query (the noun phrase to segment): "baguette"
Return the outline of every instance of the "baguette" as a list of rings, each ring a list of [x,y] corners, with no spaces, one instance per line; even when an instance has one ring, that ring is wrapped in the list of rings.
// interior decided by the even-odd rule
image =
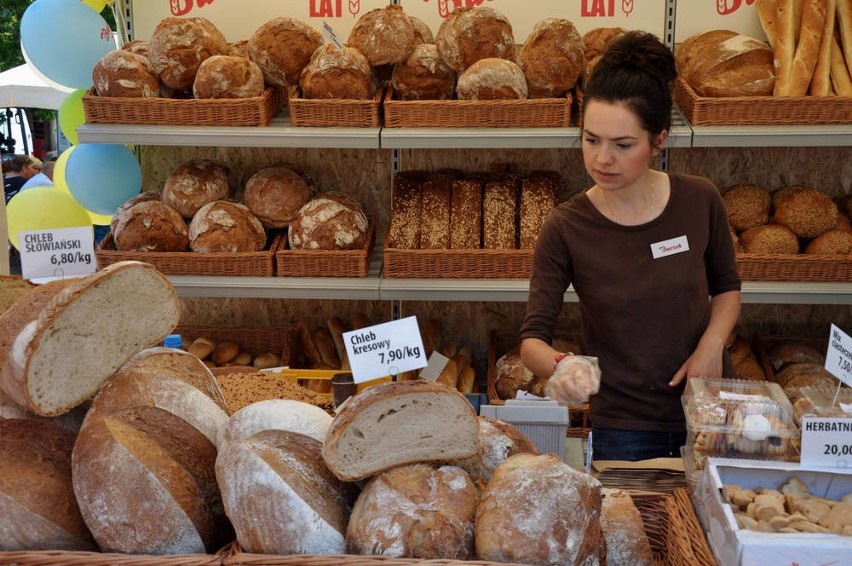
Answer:
[[[340,369],[349,371],[350,365],[342,334],[347,331],[345,324],[339,317],[333,316],[327,320],[327,325],[333,341],[337,355],[340,361]]]
[[[456,363],[453,359],[448,359],[446,364],[441,372],[436,379],[436,383],[441,383],[451,388],[456,389],[458,380],[458,373],[459,369]]]
[[[797,31],[795,27],[795,0],[778,0],[778,19],[776,47],[774,49],[774,62],[776,73],[776,79],[773,94],[777,96],[788,96],[790,92],[793,60],[794,60],[796,47],[795,39]]]
[[[296,329],[301,343],[303,355],[307,358],[306,362],[310,367],[314,367],[317,364],[322,362],[322,358],[318,350],[313,337],[307,324],[304,320],[300,320],[297,322]]]
[[[812,80],[807,94],[815,96],[830,96],[832,92],[830,76],[831,62],[831,47],[834,36],[834,32],[837,0],[826,0],[826,16],[824,24],[822,37]]]
[[[831,57],[831,69],[830,73],[831,81],[834,90],[838,96],[852,96],[852,79],[844,61],[844,56],[837,38],[835,34],[832,40]]]
[[[459,373],[457,381],[457,389],[463,394],[468,394],[473,393],[475,382],[475,371],[472,366],[466,365]]]
[[[340,369],[341,365],[341,361],[338,356],[332,335],[328,328],[320,327],[314,333],[314,340],[321,359],[318,361],[333,369]]]
[[[805,96],[812,79],[817,62],[827,14],[827,0],[803,0],[802,5],[801,28],[798,42],[791,70],[789,96]]]
[[[767,36],[768,42],[774,51],[777,43],[777,29],[778,23],[777,0],[756,0],[755,5],[761,25]]]
[[[841,0],[837,2],[837,10],[836,17],[837,23],[840,33],[840,45],[844,57],[848,75],[852,75],[852,4],[847,0]]]

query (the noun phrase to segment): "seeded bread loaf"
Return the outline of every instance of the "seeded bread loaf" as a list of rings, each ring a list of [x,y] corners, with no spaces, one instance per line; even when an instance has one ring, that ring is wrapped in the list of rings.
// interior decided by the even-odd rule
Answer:
[[[452,180],[452,200],[450,222],[450,237],[449,248],[454,249],[479,249],[482,245],[482,212],[483,192],[481,180],[474,178]]]
[[[393,192],[391,202],[391,216],[388,239],[391,247],[402,249],[416,249],[420,248],[421,232],[422,190],[423,176],[420,172],[405,172],[396,174],[393,182]]]
[[[420,226],[421,227],[420,244],[420,249],[448,249],[450,245],[451,177],[437,174],[429,177],[422,185],[422,202]]]
[[[517,248],[516,239],[518,233],[516,212],[517,208],[516,199],[516,190],[514,179],[508,175],[490,179],[485,184],[483,200],[483,249],[513,249]]]
[[[530,249],[534,247],[542,225],[549,212],[558,205],[562,190],[561,181],[558,173],[541,172],[527,176],[521,179],[521,184],[519,201],[519,248],[524,249]]]

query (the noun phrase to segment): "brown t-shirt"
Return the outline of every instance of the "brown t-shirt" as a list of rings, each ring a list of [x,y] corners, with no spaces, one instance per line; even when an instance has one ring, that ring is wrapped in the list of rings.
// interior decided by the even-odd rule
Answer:
[[[563,301],[564,292],[572,284],[580,300],[587,354],[599,357],[602,376],[600,391],[590,399],[591,420],[595,426],[632,430],[679,431],[685,428],[680,397],[684,387],[670,388],[668,382],[695,348],[708,323],[711,296],[741,289],[725,208],[718,190],[707,178],[670,173],[671,194],[665,209],[656,219],[638,226],[622,226],[609,220],[595,208],[584,192],[553,209],[542,227],[536,247],[525,320],[520,331],[520,339],[539,338],[550,344]]]

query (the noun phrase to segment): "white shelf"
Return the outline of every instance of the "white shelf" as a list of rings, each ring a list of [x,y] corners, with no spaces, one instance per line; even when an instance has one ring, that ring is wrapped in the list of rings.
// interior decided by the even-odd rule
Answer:
[[[803,125],[801,126],[692,126],[692,147],[807,147],[848,146],[852,145],[852,125]]]

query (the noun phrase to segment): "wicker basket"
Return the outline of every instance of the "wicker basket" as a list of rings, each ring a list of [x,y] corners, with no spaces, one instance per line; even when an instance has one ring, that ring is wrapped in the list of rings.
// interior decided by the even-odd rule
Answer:
[[[298,364],[301,357],[301,352],[298,341],[298,335],[293,328],[271,327],[219,327],[188,325],[177,326],[174,332],[180,334],[182,338],[193,339],[201,337],[207,337],[217,343],[228,341],[234,342],[240,346],[240,350],[249,353],[254,357],[268,352],[280,354],[282,359],[282,365]]]
[[[792,337],[770,336],[762,336],[756,333],[753,337],[752,342],[752,348],[763,371],[767,381],[776,382],[775,371],[772,366],[770,359],[769,354],[775,347],[783,343],[799,344],[813,348],[819,352],[826,353],[828,346],[828,338],[822,338]]]
[[[270,235],[270,240],[266,250],[258,252],[229,253],[225,252],[206,253],[194,252],[126,252],[116,250],[110,231],[95,251],[98,269],[102,269],[108,265],[121,261],[132,260],[141,261],[151,264],[164,274],[171,275],[207,275],[230,276],[259,276],[270,277],[274,275],[274,253],[282,240],[281,235]]]
[[[389,247],[386,241],[383,253],[383,277],[390,278],[470,279],[529,279],[532,269],[533,249],[496,250],[492,249],[403,249]]]
[[[564,98],[549,98],[514,100],[416,100],[408,101],[394,100],[392,88],[388,88],[383,102],[385,127],[570,127],[571,119],[571,97],[570,93]]]
[[[755,281],[805,281],[828,282],[847,282],[852,280],[852,256],[844,255],[787,254],[737,254],[736,258],[738,271],[742,280]]]
[[[375,224],[371,220],[364,245],[361,249],[351,250],[291,250],[283,237],[275,253],[276,271],[277,276],[300,277],[368,277],[375,236]]]
[[[156,125],[202,126],[268,126],[281,109],[281,97],[277,89],[267,86],[262,96],[249,98],[191,99],[104,97],[96,95],[93,89],[82,97],[86,123],[102,123]]]
[[[831,96],[827,97],[807,96],[754,96],[732,97],[701,97],[681,78],[677,78],[673,90],[674,98],[691,125],[696,126],[785,125],[852,124],[852,97]]]
[[[677,540],[672,541],[678,548],[675,554],[684,559],[681,563],[698,566],[716,566],[717,562],[714,557],[697,516],[688,489],[681,486],[672,492],[675,502],[678,517],[675,523],[677,527],[675,534]]]
[[[373,99],[367,100],[343,99],[306,99],[300,97],[300,91],[294,89],[290,94],[288,103],[291,126],[308,127],[380,127],[382,123],[382,117],[381,113],[383,89],[379,87]]]

